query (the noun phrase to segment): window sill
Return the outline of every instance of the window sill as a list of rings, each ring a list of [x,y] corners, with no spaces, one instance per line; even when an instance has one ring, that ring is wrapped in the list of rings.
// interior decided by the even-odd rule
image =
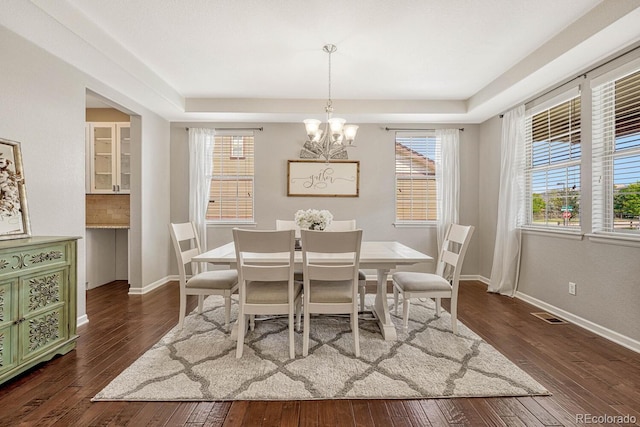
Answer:
[[[253,222],[207,222],[207,228],[225,228],[244,227],[255,228],[257,225],[257,223],[252,221]]]
[[[438,224],[431,222],[426,222],[404,223],[400,223],[396,222],[392,224],[396,228],[436,228]]]
[[[526,228],[522,227],[521,230],[523,234],[550,237],[561,238],[575,240],[582,240],[584,236],[580,231],[558,230],[551,229],[533,228]]]
[[[621,246],[640,247],[640,236],[630,236],[615,234],[597,234],[591,233],[586,235],[590,242],[598,243],[603,244],[607,244]]]

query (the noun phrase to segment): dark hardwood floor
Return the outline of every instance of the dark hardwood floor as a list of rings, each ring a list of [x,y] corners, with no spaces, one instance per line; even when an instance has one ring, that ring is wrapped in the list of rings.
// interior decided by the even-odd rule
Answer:
[[[509,398],[475,398],[408,400],[364,400],[256,402],[90,402],[91,398],[157,341],[177,323],[178,293],[176,284],[164,286],[144,296],[127,296],[127,283],[116,282],[87,292],[87,312],[91,323],[79,328],[78,348],[65,356],[55,358],[0,386],[0,426],[116,426],[120,425],[143,426],[232,426],[236,425],[257,426],[485,426],[530,426],[581,425],[576,416],[583,413],[593,416],[632,416],[640,423],[640,355],[608,341],[574,325],[550,325],[529,314],[539,310],[518,300],[487,293],[484,284],[467,281],[460,288],[459,319],[549,389],[553,396]],[[189,307],[196,307],[194,298]]]

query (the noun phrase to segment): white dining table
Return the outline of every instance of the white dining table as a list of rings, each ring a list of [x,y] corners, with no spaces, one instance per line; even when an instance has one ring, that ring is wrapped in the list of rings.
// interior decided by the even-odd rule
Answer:
[[[366,241],[361,243],[360,264],[360,269],[375,269],[377,273],[377,291],[375,301],[372,310],[385,340],[397,340],[396,330],[390,315],[387,298],[387,285],[388,275],[391,270],[403,265],[409,265],[428,262],[433,262],[433,258],[427,255],[396,241]],[[232,268],[236,268],[236,257],[234,243],[230,242],[196,256],[191,260],[197,262],[205,262],[217,265],[226,265]],[[296,251],[295,258],[296,267],[302,269],[302,251]],[[260,261],[269,262],[269,258],[261,258]]]

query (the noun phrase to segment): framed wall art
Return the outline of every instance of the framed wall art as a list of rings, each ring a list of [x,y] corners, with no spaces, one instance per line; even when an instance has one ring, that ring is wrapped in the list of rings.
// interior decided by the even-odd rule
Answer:
[[[287,196],[322,197],[359,197],[359,161],[330,161],[288,160],[287,191]]]
[[[31,233],[28,213],[23,171],[20,143],[13,141],[0,138],[0,240],[15,239],[29,237]]]

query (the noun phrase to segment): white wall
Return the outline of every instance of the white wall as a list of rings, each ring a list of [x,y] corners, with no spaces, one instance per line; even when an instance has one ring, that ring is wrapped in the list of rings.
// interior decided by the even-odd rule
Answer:
[[[0,50],[3,63],[0,75],[0,137],[21,142],[28,207],[33,235],[78,236],[82,238],[78,243],[78,317],[83,317],[86,312],[84,287],[85,281],[85,201],[84,113],[85,105],[85,90],[81,73],[0,26]]]
[[[435,256],[437,243],[435,228],[396,228],[393,224],[395,217],[395,184],[394,180],[395,164],[394,132],[384,131],[384,124],[360,124],[356,142],[358,147],[349,149],[349,159],[360,161],[360,196],[356,198],[286,197],[287,159],[299,159],[299,152],[306,137],[302,123],[215,123],[173,123],[171,130],[171,217],[172,221],[188,221],[188,137],[185,127],[264,127],[264,131],[255,131],[255,216],[258,229],[274,229],[276,219],[292,219],[297,209],[321,208],[330,210],[336,219],[356,218],[365,240],[398,240],[416,249]],[[478,221],[478,125],[464,125],[465,130],[461,134],[461,222],[476,225]],[[232,241],[230,227],[209,227],[208,238],[208,248]],[[464,265],[464,274],[475,274],[478,269],[477,241],[474,237]],[[440,125],[426,124],[418,127],[461,127],[461,125]],[[416,265],[414,269],[431,271],[432,265]],[[176,268],[173,260],[172,269]]]
[[[28,202],[33,235],[54,235],[77,236],[82,238],[78,243],[78,315],[81,322],[86,320],[85,287],[86,275],[85,238],[85,100],[87,88],[112,100],[126,113],[134,115],[138,127],[132,155],[132,181],[135,186],[132,192],[132,246],[137,252],[132,254],[132,269],[131,288],[140,290],[168,276],[169,242],[167,225],[169,218],[169,126],[167,121],[150,112],[126,97],[39,48],[0,25],[0,52],[5,59],[0,77],[0,137],[21,142]]]

